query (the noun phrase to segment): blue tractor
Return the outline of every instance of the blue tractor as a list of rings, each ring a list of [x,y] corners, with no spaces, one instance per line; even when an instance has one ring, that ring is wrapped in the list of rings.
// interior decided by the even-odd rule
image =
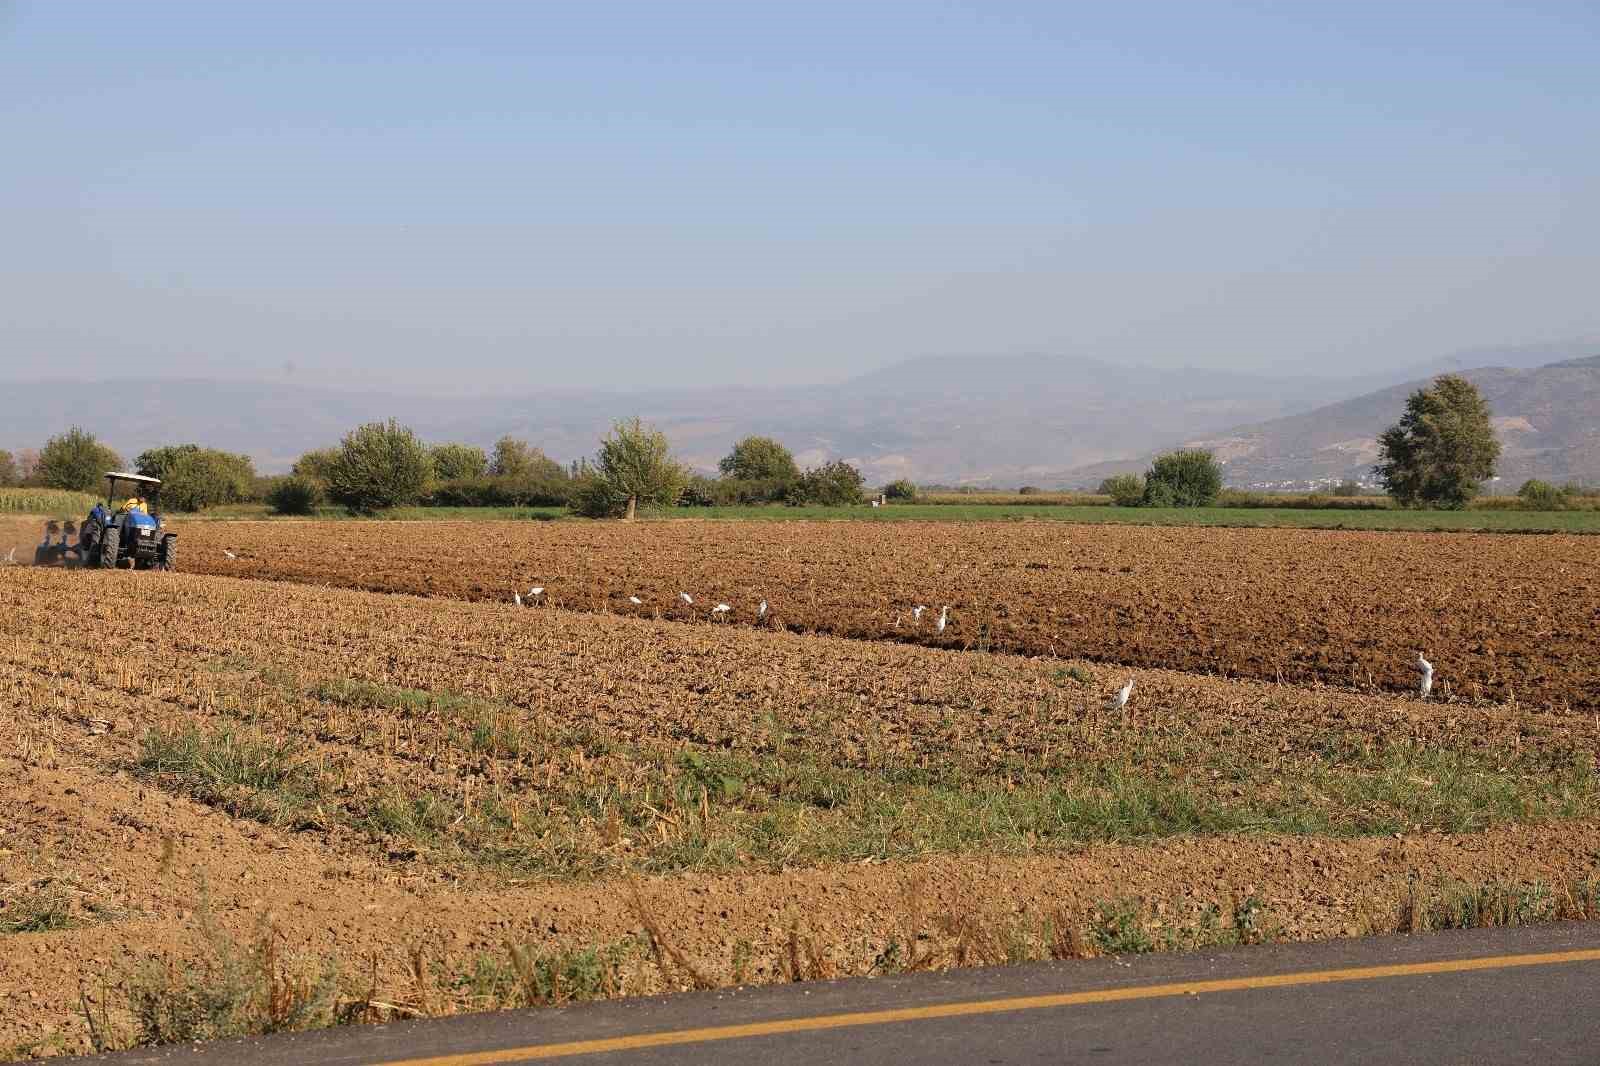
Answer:
[[[125,472],[107,472],[107,497],[105,502],[97,503],[81,525],[76,553],[83,566],[110,569],[126,564],[129,568],[171,570],[175,567],[177,534],[167,531],[159,510],[160,479]]]

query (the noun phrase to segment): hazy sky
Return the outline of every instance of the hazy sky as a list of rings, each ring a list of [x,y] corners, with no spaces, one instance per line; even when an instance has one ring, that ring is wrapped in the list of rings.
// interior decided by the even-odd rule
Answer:
[[[1312,4],[701,3],[0,3],[0,377],[213,374],[307,381],[493,386],[830,381],[913,355],[1060,352],[1147,363],[1360,371],[1472,347],[1600,333],[1600,4],[1353,3]]]

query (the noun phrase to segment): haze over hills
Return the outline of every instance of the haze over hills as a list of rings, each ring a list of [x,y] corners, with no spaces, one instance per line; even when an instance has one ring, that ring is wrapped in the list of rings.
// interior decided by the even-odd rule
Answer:
[[[1105,471],[1142,467],[1149,453],[1177,442],[1210,442],[1228,459],[1230,483],[1341,477],[1370,468],[1370,437],[1396,417],[1409,388],[1467,355],[1431,361],[1382,377],[1334,378],[1120,365],[1082,357],[1025,355],[1001,357],[927,356],[873,371],[840,385],[635,391],[580,390],[434,396],[285,384],[204,380],[75,382],[29,381],[0,385],[0,448],[34,447],[71,424],[90,429],[128,458],[153,445],[191,440],[253,456],[262,472],[279,472],[309,448],[332,444],[358,423],[394,416],[430,441],[456,440],[486,446],[505,433],[527,439],[561,462],[592,454],[612,419],[637,414],[662,427],[685,462],[709,472],[734,441],[752,432],[774,436],[792,448],[803,466],[840,458],[856,463],[873,483],[903,476],[922,482],[1049,486],[1093,482]],[[1517,370],[1525,362],[1587,353],[1575,343],[1470,352],[1508,364],[1511,370],[1473,370],[1503,421],[1509,474],[1537,468],[1541,476],[1600,478],[1583,445],[1585,428],[1600,422],[1600,406],[1583,369]]]
[[[333,443],[358,423],[394,416],[426,438],[488,445],[504,433],[528,439],[562,462],[591,454],[612,420],[636,413],[665,429],[681,459],[709,471],[736,440],[753,432],[775,436],[792,448],[803,466],[840,458],[858,464],[871,481],[901,478],[1010,485],[1086,463],[1138,453],[1171,438],[1308,409],[1332,395],[1351,395],[1364,383],[1177,369],[1130,368],[1084,359],[1026,356],[1007,358],[938,358],[914,360],[835,386],[632,391],[566,391],[483,397],[437,396],[205,380],[18,383],[5,388],[0,405],[0,448],[32,447],[71,424],[89,428],[127,457],[156,444],[190,440],[251,455],[263,471],[283,470],[304,450]]]
[[[1460,372],[1481,389],[1491,409],[1495,428],[1503,448],[1498,474],[1507,492],[1531,476],[1557,482],[1600,483],[1600,355],[1556,362],[1534,368],[1482,367]],[[1376,437],[1399,417],[1408,394],[1432,380],[1426,376],[1303,413],[1166,443],[1208,449],[1224,462],[1227,484],[1244,487],[1286,488],[1351,479],[1370,482],[1378,454]],[[1088,485],[1109,474],[1145,469],[1149,455],[1134,460],[1093,465],[1072,472],[1066,479],[1069,484]]]

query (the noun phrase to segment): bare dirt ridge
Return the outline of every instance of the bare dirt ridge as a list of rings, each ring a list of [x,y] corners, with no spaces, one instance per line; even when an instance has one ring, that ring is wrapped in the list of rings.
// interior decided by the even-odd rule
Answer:
[[[480,601],[510,601],[513,591],[545,588],[539,602],[564,608],[707,622],[718,602],[734,608],[721,622],[936,646],[1076,658],[1236,677],[1405,689],[1416,684],[1410,665],[1419,649],[1435,663],[1441,688],[1458,695],[1586,711],[1600,709],[1600,676],[1593,668],[1594,633],[1600,629],[1600,541],[1587,537],[1288,530],[1154,528],[1012,523],[667,523],[626,526],[595,523],[201,523],[184,526],[184,568],[196,572]],[[934,618],[948,603],[952,622],[936,633]],[[762,599],[771,605],[766,619],[755,616]]]
[[[421,1004],[409,966],[416,947],[440,962],[500,949],[505,941],[588,945],[640,934],[642,925],[621,883],[466,890],[414,878],[312,838],[251,825],[117,778],[71,768],[48,771],[5,760],[0,767],[18,785],[1,800],[7,866],[35,847],[28,869],[5,873],[66,879],[103,905],[123,908],[127,918],[74,930],[8,937],[0,961],[0,988],[10,1005],[0,1020],[0,1047],[39,1043],[63,1050],[83,1047],[77,997],[81,985],[118,987],[127,969],[146,957],[193,952],[202,885],[218,923],[243,939],[267,916],[294,951],[339,955],[351,967],[376,959],[382,999]],[[1570,824],[1533,829],[1513,828],[1461,837],[1349,840],[1260,837],[1231,840],[1177,840],[1158,847],[1099,846],[1068,856],[1042,858],[948,857],[913,863],[646,880],[641,888],[666,937],[715,983],[733,984],[736,946],[748,944],[747,982],[783,981],[791,928],[821,948],[830,975],[872,974],[887,942],[921,911],[922,948],[948,966],[958,937],[942,919],[971,914],[974,900],[992,921],[1088,909],[1098,901],[1134,895],[1178,916],[1208,902],[1226,910],[1247,894],[1265,901],[1280,937],[1303,939],[1358,935],[1394,925],[1394,913],[1415,880],[1564,880],[1591,875],[1600,849],[1600,825]],[[642,993],[685,987],[686,975],[642,961],[627,992]],[[176,859],[163,866],[164,839],[176,839]]]

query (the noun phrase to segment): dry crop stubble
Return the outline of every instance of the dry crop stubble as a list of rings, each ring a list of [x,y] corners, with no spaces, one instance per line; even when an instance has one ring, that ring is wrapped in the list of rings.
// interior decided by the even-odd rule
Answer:
[[[186,567],[208,573],[480,601],[509,601],[513,590],[544,585],[546,606],[706,623],[710,605],[729,602],[731,624],[944,647],[1075,658],[1227,676],[1403,691],[1416,683],[1410,664],[1419,647],[1437,665],[1439,693],[1584,712],[1600,711],[1600,679],[1592,668],[1593,634],[1600,626],[1600,539],[1575,536],[1105,527],[1041,523],[672,523],[202,523],[187,527]],[[952,626],[938,634],[932,620],[944,603],[952,604]],[[917,603],[933,606],[917,623],[911,613]],[[772,604],[768,619],[754,615],[762,599]]]

